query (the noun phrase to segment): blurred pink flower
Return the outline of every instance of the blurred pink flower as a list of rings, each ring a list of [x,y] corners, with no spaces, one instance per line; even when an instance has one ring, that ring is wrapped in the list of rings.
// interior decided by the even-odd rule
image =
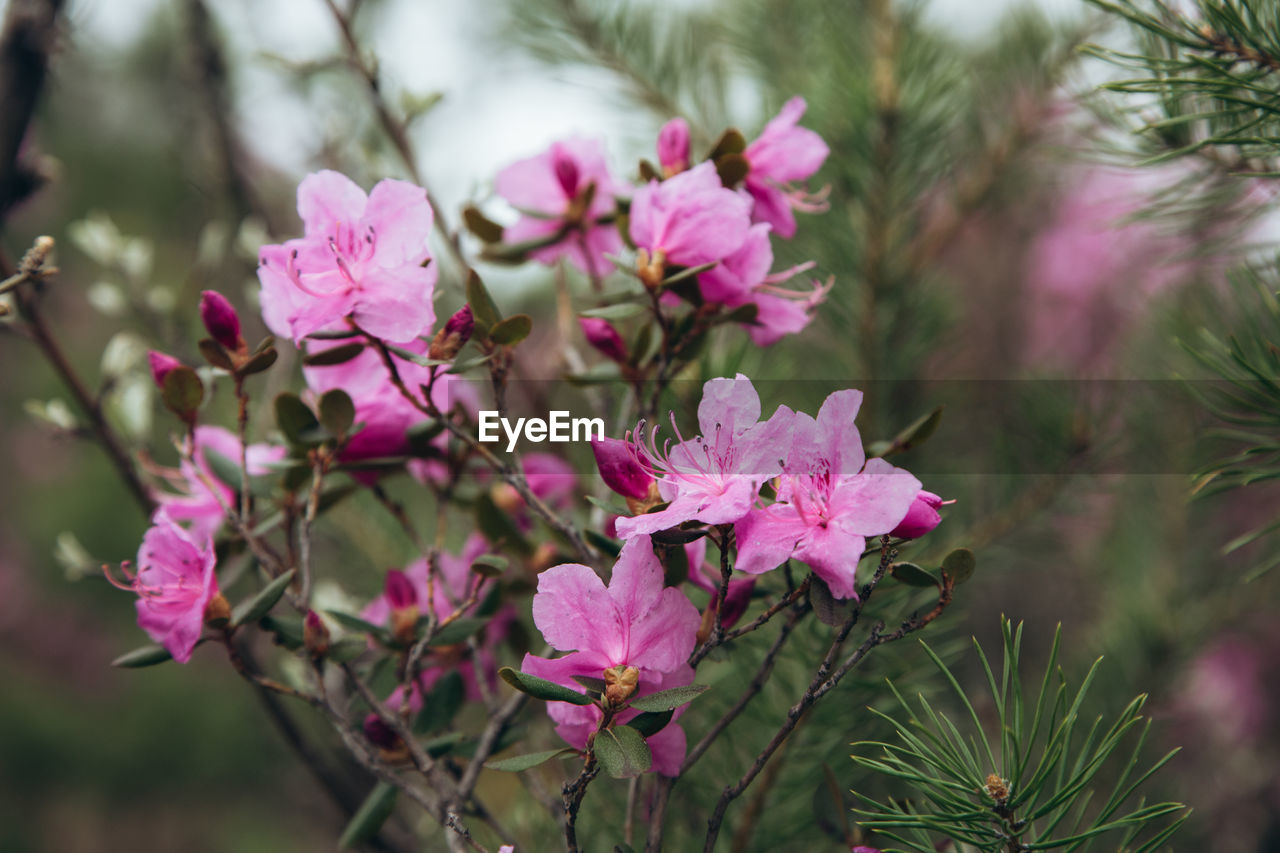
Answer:
[[[606,320],[599,318],[581,317],[578,322],[589,344],[614,362],[625,363],[628,359],[627,347],[617,330]]]
[[[622,242],[615,225],[598,221],[614,212],[620,188],[610,176],[600,140],[572,137],[556,143],[539,155],[518,161],[504,168],[495,179],[495,191],[524,215],[504,232],[504,239],[512,244],[549,237],[563,231],[565,236],[552,244],[532,251],[531,257],[549,265],[562,256],[589,275],[602,276],[613,268],[604,255],[620,252]]]
[[[750,166],[744,185],[755,201],[752,217],[755,222],[768,222],[780,237],[789,239],[795,235],[796,225],[793,209],[811,212],[826,210],[820,196],[811,196],[796,187],[795,183],[809,179],[819,169],[829,153],[829,148],[816,132],[797,126],[807,107],[803,98],[795,97],[786,102],[779,114],[767,124],[759,137],[748,145],[743,154]]]
[[[264,321],[275,334],[300,342],[306,335],[330,327],[349,317],[366,332],[392,342],[405,343],[428,331],[435,321],[432,297],[437,274],[435,263],[430,263],[428,240],[434,217],[423,189],[405,181],[383,180],[367,195],[345,176],[329,170],[307,175],[298,188],[298,210],[305,227],[305,237],[260,248],[259,274]]]
[[[659,131],[657,142],[657,151],[659,162],[665,176],[670,177],[690,168],[690,129],[685,119],[677,117],[670,120]]]
[[[636,429],[635,446],[639,460],[657,477],[659,493],[670,504],[663,510],[616,521],[617,532],[624,538],[660,531],[694,519],[710,524],[728,524],[739,520],[754,506],[760,486],[781,471],[783,459],[788,458],[795,412],[780,406],[768,421],[760,422],[761,409],[758,395],[747,377],[739,373],[735,379],[719,378],[706,382],[698,411],[701,435],[686,441],[676,428],[677,443],[673,448],[668,441],[661,450],[657,447],[656,428],[650,430],[645,444],[643,421]]]
[[[1256,739],[1265,731],[1271,711],[1271,704],[1265,690],[1265,661],[1256,644],[1240,637],[1227,637],[1215,643],[1192,662],[1181,704],[1199,719],[1207,729],[1223,742],[1235,745]]]
[[[126,574],[126,584],[107,577],[116,585],[136,593],[139,597],[136,603],[138,625],[156,642],[162,644],[178,663],[187,663],[203,630],[206,608],[219,591],[214,571],[216,562],[211,535],[186,531],[161,508],[152,517],[152,526],[146,533],[138,553],[136,574]]]
[[[541,573],[532,605],[534,622],[552,648],[571,653],[551,660],[528,654],[523,660],[522,671],[576,690],[582,690],[573,675],[600,678],[606,669],[632,666],[640,672],[636,696],[689,684],[694,674],[686,662],[693,649],[701,615],[680,590],[664,586],[663,573],[648,537],[638,537],[624,544],[607,587],[590,567],[577,564],[559,565]],[[557,732],[570,744],[581,750],[601,719],[600,708],[549,701],[548,713],[557,724]],[[655,772],[674,776],[685,753],[685,736],[674,722],[647,739],[653,755]],[[615,718],[622,724],[639,713],[631,709]]]
[[[211,536],[221,527],[227,508],[236,507],[238,499],[235,489],[217,474],[218,468],[210,459],[215,455],[238,472],[241,464],[241,445],[239,439],[227,429],[215,426],[200,426],[195,429],[193,457],[195,465],[185,459],[169,476],[170,484],[180,491],[174,492],[157,490],[152,494],[171,520],[189,523],[196,538]],[[250,444],[246,453],[249,475],[259,476],[269,473],[271,464],[285,459],[286,448],[264,444]]]
[[[793,291],[777,286],[795,275],[812,267],[812,263],[804,264],[770,275],[773,254],[769,238],[771,226],[765,222],[751,226],[743,245],[716,266],[699,275],[700,291],[707,301],[721,303],[730,308],[753,304],[758,308],[754,322],[745,325],[750,337],[759,346],[770,346],[785,335],[798,333],[808,325],[814,308],[825,299],[826,289],[819,284],[808,292]]]
[[[738,555],[735,568],[755,575],[774,569],[792,557],[806,562],[827,584],[835,598],[856,598],[856,565],[869,537],[887,533],[902,522],[921,487],[916,477],[880,459],[866,460],[860,435],[854,423],[863,396],[860,391],[846,389],[827,396],[816,421],[803,413],[794,416],[794,440],[783,470],[776,503],[752,511],[736,524]]]

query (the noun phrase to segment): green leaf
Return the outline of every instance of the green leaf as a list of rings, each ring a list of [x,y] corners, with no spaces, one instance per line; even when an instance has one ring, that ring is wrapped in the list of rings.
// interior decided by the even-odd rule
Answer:
[[[474,508],[478,527],[488,541],[499,547],[509,548],[524,556],[533,554],[533,548],[510,515],[497,506],[487,491],[477,497]]]
[[[242,484],[242,473],[238,460],[233,460],[207,446],[200,449],[201,455],[216,479],[230,488],[238,494]]]
[[[679,269],[676,272],[664,279],[662,283],[664,287],[671,287],[686,281],[694,277],[715,267],[718,262],[711,262],[695,266]]]
[[[235,627],[257,621],[267,614],[283,595],[296,574],[296,570],[291,569],[273,580],[252,598],[239,604],[233,609],[230,627]]]
[[[420,734],[428,734],[449,726],[457,712],[465,702],[465,686],[461,673],[454,668],[441,676],[424,698],[421,710],[414,721],[413,730]]]
[[[480,277],[473,271],[469,274],[466,289],[467,304],[471,306],[474,322],[474,336],[484,341],[488,338],[490,329],[502,319],[502,315],[493,301]]]
[[[717,158],[715,162],[717,172],[723,185],[727,188],[733,188],[745,178],[750,170],[750,163],[742,154],[730,153]]]
[[[580,312],[580,316],[588,318],[595,318],[609,320],[622,320],[645,312],[650,309],[646,304],[636,301],[629,301],[588,309]]]
[[[604,679],[587,676],[574,675],[570,677],[584,687],[599,694],[603,693],[606,687]]]
[[[523,313],[514,315],[498,322],[490,329],[488,337],[494,344],[513,346],[526,339],[532,330],[532,318],[528,315]]]
[[[333,618],[346,629],[360,633],[365,633],[385,641],[387,632],[385,628],[373,624],[356,616],[335,610],[326,610],[325,613]]]
[[[660,731],[668,725],[674,714],[673,710],[649,712],[639,714],[628,722],[627,726],[635,729],[647,738]]]
[[[746,149],[746,141],[744,135],[735,128],[727,128],[711,149],[706,159],[716,160],[727,154],[740,154]]]
[[[463,642],[484,628],[488,621],[487,619],[465,617],[457,619],[445,626],[436,633],[429,642],[428,646],[448,646]]]
[[[502,240],[504,230],[501,225],[491,220],[486,216],[475,205],[467,204],[462,211],[463,221],[468,230],[485,243],[496,243]]]
[[[272,633],[276,643],[289,649],[296,649],[301,647],[304,641],[303,624],[302,618],[295,616],[279,617],[268,614],[259,620],[259,624],[263,629]]]
[[[709,685],[700,685],[694,684],[661,691],[631,700],[629,706],[640,711],[658,712],[674,709],[691,701],[709,689]]]
[[[298,395],[288,392],[284,392],[276,396],[274,403],[277,426],[290,445],[303,447],[316,445],[322,442],[316,439],[320,429],[320,424],[314,413],[301,399]]]
[[[649,769],[652,764],[652,754],[642,734],[634,728],[624,725],[603,730],[597,733],[594,740],[594,751],[601,765],[612,778],[626,778],[637,776]]]
[[[326,392],[319,398],[317,406],[320,424],[331,434],[336,437],[343,437],[348,434],[355,421],[355,408],[351,397],[341,389],[333,389]]]
[[[224,346],[211,338],[205,338],[198,341],[198,347],[201,354],[211,366],[229,371],[233,370],[233,364],[230,354]]]
[[[836,600],[825,581],[816,574],[810,575],[809,600],[818,619],[825,625],[834,627],[843,625],[852,611],[852,600]]]
[[[972,551],[966,548],[960,548],[952,551],[944,558],[942,565],[942,571],[957,584],[963,583],[973,576],[976,566],[976,558]]]
[[[398,789],[388,783],[378,782],[348,823],[338,842],[338,849],[348,850],[375,837],[394,810]]]
[[[499,577],[508,568],[509,560],[501,555],[495,554],[486,554],[477,558],[470,566],[470,570],[475,573],[487,578]]]
[[[255,353],[250,360],[240,367],[237,373],[240,377],[245,377],[265,371],[275,363],[278,357],[277,350],[270,346]]]
[[[185,420],[191,419],[198,410],[204,398],[204,385],[194,369],[187,366],[179,366],[170,370],[165,376],[163,384],[162,399],[167,408]]]
[[[945,407],[939,406],[929,413],[923,416],[902,430],[890,441],[878,441],[868,445],[868,455],[874,457],[885,457],[909,450],[924,442],[937,430]]]
[[[111,662],[111,666],[119,668],[140,668],[152,666],[172,660],[172,656],[162,645],[148,644],[121,655]]]
[[[329,366],[341,364],[351,360],[360,355],[365,349],[365,342],[352,342],[309,353],[303,360],[304,366]]]
[[[921,587],[938,587],[938,579],[916,564],[908,562],[897,562],[890,565],[889,572],[894,579],[908,586]]]
[[[502,679],[519,691],[546,701],[563,701],[578,705],[591,705],[593,700],[583,694],[555,683],[521,672],[510,667],[502,667],[499,672]]]
[[[617,557],[620,553],[622,543],[590,528],[583,531],[583,536],[590,545],[602,553],[612,557]]]
[[[500,771],[517,772],[533,768],[555,758],[578,754],[578,750],[571,748],[556,749],[488,761],[483,765],[487,768]]]

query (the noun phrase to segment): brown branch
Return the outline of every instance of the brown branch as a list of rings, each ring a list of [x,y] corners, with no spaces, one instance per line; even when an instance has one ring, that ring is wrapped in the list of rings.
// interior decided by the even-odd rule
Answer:
[[[11,0],[6,13],[3,32],[0,36],[0,108],[0,221],[15,204],[36,190],[41,180],[40,175],[19,163],[23,144],[47,75],[50,56],[53,50],[63,0]]]

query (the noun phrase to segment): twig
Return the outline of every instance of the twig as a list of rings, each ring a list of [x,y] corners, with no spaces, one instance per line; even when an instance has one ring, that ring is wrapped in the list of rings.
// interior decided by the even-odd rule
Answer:
[[[19,164],[19,156],[47,74],[50,55],[53,49],[63,0],[11,0],[6,14],[3,32],[0,36],[0,103],[5,107],[0,112],[0,221],[14,204],[31,193],[40,181],[38,174],[25,169]]]

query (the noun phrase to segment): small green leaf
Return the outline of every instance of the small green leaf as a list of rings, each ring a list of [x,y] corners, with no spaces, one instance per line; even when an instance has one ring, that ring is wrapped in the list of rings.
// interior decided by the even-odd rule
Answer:
[[[198,341],[198,347],[201,354],[210,365],[229,371],[233,369],[233,364],[230,354],[223,345],[211,338],[205,338]]]
[[[501,225],[486,217],[476,206],[468,204],[462,209],[462,218],[469,231],[486,243],[496,243],[502,240],[504,230]]]
[[[848,619],[852,609],[852,601],[836,599],[823,579],[815,574],[810,576],[809,599],[817,618],[825,625],[833,627],[840,626]]]
[[[245,377],[265,371],[275,363],[278,357],[277,351],[272,347],[268,346],[267,348],[255,353],[249,361],[239,368],[237,375]]]
[[[268,614],[260,619],[259,623],[262,628],[272,633],[277,644],[290,649],[297,649],[303,645],[304,639],[302,618],[294,616],[279,617]]]
[[[581,317],[610,320],[619,320],[629,318],[645,312],[650,308],[643,303],[636,301],[629,301],[588,309],[580,312]]]
[[[245,624],[255,622],[268,613],[284,594],[296,573],[296,570],[291,569],[273,580],[252,598],[236,606],[232,612],[231,627],[235,627]]]
[[[446,365],[451,363],[447,360],[431,359],[424,355],[417,353],[405,348],[390,344],[384,344],[385,348],[398,358],[420,366],[429,367]]]
[[[393,812],[399,789],[385,782],[377,783],[348,823],[339,840],[338,845],[339,850],[348,850],[375,837],[383,825]]]
[[[497,506],[488,492],[482,492],[476,500],[474,508],[476,514],[477,526],[486,539],[497,547],[508,548],[523,556],[527,556],[533,554],[533,548],[510,515]]]
[[[510,562],[507,558],[497,554],[486,554],[477,558],[471,565],[471,571],[484,577],[489,578],[500,576],[507,568]]]
[[[563,701],[578,705],[590,705],[593,701],[588,697],[571,689],[537,677],[529,675],[509,667],[502,667],[499,672],[502,679],[519,691],[546,701]]]
[[[744,135],[735,128],[728,128],[717,141],[710,151],[706,159],[715,160],[727,154],[740,154],[746,149],[746,141]]]
[[[944,558],[942,565],[943,572],[956,584],[964,583],[972,577],[976,568],[976,558],[972,551],[966,548],[960,548],[952,551]]]
[[[903,429],[890,442],[878,441],[868,446],[868,454],[874,457],[887,457],[910,449],[924,442],[937,430],[945,407],[939,406]]]
[[[642,713],[631,719],[626,725],[637,730],[646,738],[660,731],[668,725],[674,714],[673,710],[649,712]]]
[[[355,420],[355,408],[351,397],[341,389],[333,389],[324,393],[319,399],[317,406],[320,423],[329,433],[336,437],[342,437],[348,434]]]
[[[617,557],[620,553],[622,543],[590,528],[583,531],[584,537],[588,543],[602,553],[612,557]]]
[[[742,154],[730,153],[717,158],[715,162],[717,172],[723,185],[727,188],[733,188],[745,178],[750,170],[750,163]]]
[[[612,778],[627,778],[639,775],[649,769],[652,764],[652,754],[642,734],[634,728],[624,725],[603,730],[597,733],[594,742],[595,753],[601,765]]]
[[[386,638],[386,630],[381,627],[353,615],[334,610],[325,610],[326,614],[332,617],[347,630],[369,634],[380,639]]]
[[[448,726],[465,701],[465,686],[461,673],[455,669],[442,675],[424,698],[421,711],[414,721],[413,730],[420,734],[429,734]]]
[[[341,364],[351,360],[360,355],[365,350],[365,344],[361,342],[352,342],[312,352],[304,357],[303,362],[304,366],[329,366]]]
[[[632,699],[629,704],[634,709],[651,712],[659,712],[674,709],[691,701],[709,689],[709,685],[700,685],[694,684],[661,691],[641,697]]]
[[[555,758],[578,754],[578,750],[571,748],[558,749],[539,752],[488,761],[483,765],[487,768],[500,771],[517,772],[535,767]]]
[[[532,318],[528,315],[523,313],[514,315],[498,322],[489,330],[489,339],[494,343],[501,345],[515,345],[527,338],[532,329]]]
[[[319,422],[312,410],[304,403],[298,395],[285,391],[276,397],[274,403],[277,426],[289,444],[295,446],[309,446],[321,443],[315,439],[320,427]]]
[[[172,660],[171,654],[163,646],[148,644],[121,655],[111,662],[111,666],[119,668],[143,668],[163,663]]]
[[[589,690],[601,694],[605,691],[606,684],[603,679],[586,676],[575,675],[570,677],[578,683]]]
[[[207,446],[202,448],[200,452],[204,461],[217,479],[238,494],[242,483],[242,473],[238,460],[233,460]]]
[[[663,280],[663,287],[669,287],[679,284],[711,269],[716,266],[718,262],[711,262],[704,264],[680,269]]]
[[[938,579],[918,565],[908,562],[897,562],[890,565],[889,571],[894,579],[906,585],[916,587],[937,587]]]
[[[446,372],[450,374],[462,374],[474,368],[482,365],[493,359],[493,353],[488,353],[462,361],[455,362]]]
[[[471,306],[474,322],[474,335],[478,338],[483,340],[488,338],[489,330],[501,320],[502,316],[479,276],[473,271],[469,274],[466,289],[467,303]]]
[[[484,628],[488,621],[484,619],[463,617],[455,620],[438,631],[429,642],[428,646],[448,646],[463,642]]]
[[[162,398],[167,408],[185,420],[192,419],[204,399],[204,386],[195,370],[187,366],[179,366],[170,370],[165,376],[163,384]]]

